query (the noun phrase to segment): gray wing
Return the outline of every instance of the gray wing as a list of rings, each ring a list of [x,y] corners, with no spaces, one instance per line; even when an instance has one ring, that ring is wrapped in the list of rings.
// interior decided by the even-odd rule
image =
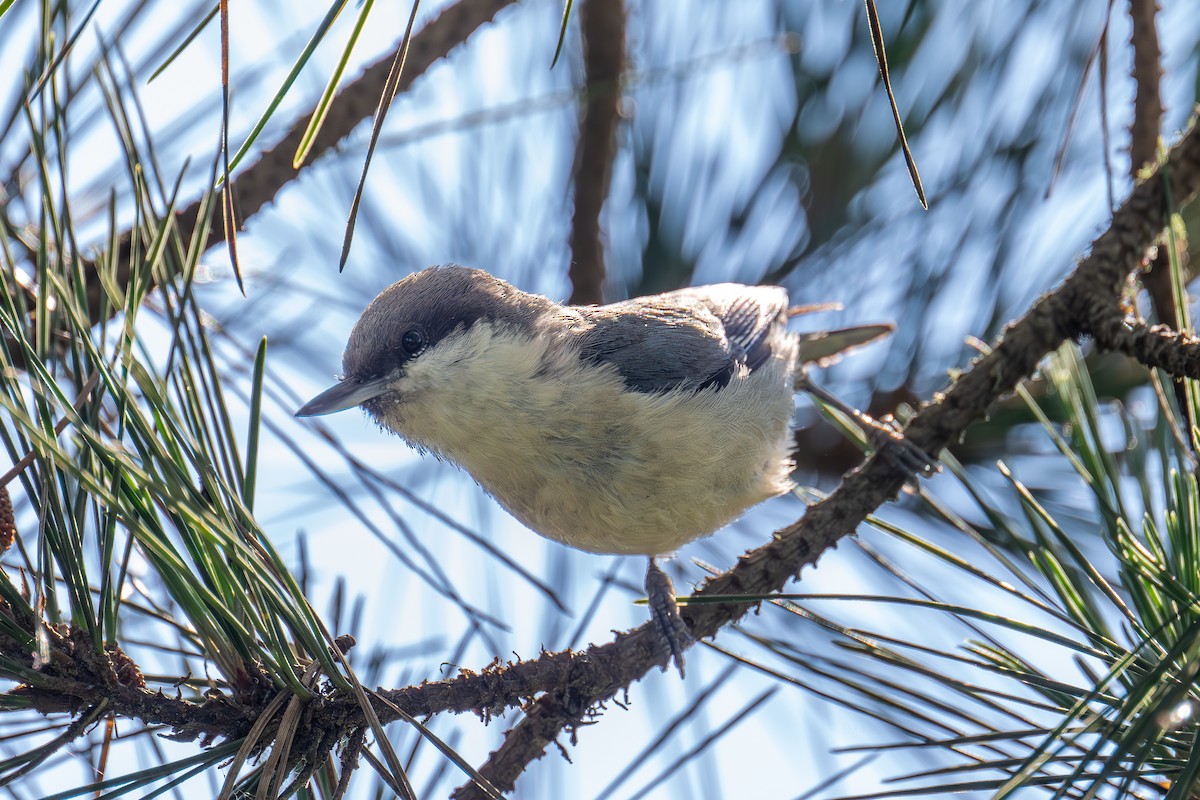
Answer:
[[[594,363],[614,365],[630,388],[650,393],[684,387],[699,389],[715,386],[724,387],[743,366],[752,371],[771,358],[774,336],[786,322],[787,294],[781,287],[751,287],[734,284],[723,284],[686,289],[602,306],[576,308],[583,324],[579,336],[582,358]]]

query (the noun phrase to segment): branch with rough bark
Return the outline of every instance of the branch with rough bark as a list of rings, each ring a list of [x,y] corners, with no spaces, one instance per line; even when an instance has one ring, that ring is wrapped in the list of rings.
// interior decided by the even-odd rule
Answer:
[[[970,425],[984,417],[991,406],[1033,373],[1039,361],[1066,341],[1083,335],[1098,334],[1100,345],[1147,356],[1144,362],[1171,369],[1195,370],[1196,343],[1193,337],[1154,329],[1117,338],[1112,315],[1120,312],[1120,295],[1127,276],[1142,266],[1145,256],[1170,218],[1169,196],[1179,205],[1200,191],[1200,131],[1194,124],[1171,150],[1164,164],[1139,183],[1071,275],[1056,289],[1042,296],[1024,316],[1007,326],[995,349],[975,360],[948,389],[929,400],[907,427],[904,436],[926,453],[936,453],[957,439]],[[910,477],[893,460],[876,456],[845,476],[840,486],[793,525],[776,532],[769,543],[742,556],[734,568],[705,582],[694,595],[700,597],[772,593],[780,590],[896,494]],[[541,757],[557,733],[581,724],[587,711],[607,701],[629,686],[626,676],[637,678],[666,663],[666,656],[648,643],[652,632],[647,625],[608,644],[579,653],[563,676],[529,711],[479,771],[496,786],[508,792],[531,761]],[[746,604],[688,604],[682,614],[697,638],[709,638],[750,611]],[[458,800],[484,796],[474,784],[466,784],[455,793]],[[610,648],[623,650],[613,671]],[[1179,352],[1162,347],[1164,336]],[[598,691],[585,691],[590,682]],[[602,674],[612,679],[605,687]]]

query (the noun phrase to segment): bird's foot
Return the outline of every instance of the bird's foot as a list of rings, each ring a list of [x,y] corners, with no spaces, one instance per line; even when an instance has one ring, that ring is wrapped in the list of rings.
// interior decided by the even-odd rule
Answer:
[[[886,423],[881,422],[865,414],[860,414],[855,418],[860,424],[871,448],[900,469],[919,476],[929,476],[937,472],[937,460],[928,453],[905,437],[901,431]]]
[[[681,677],[684,677],[684,650],[692,644],[695,640],[680,614],[672,581],[662,569],[651,558],[646,576],[645,585],[651,617]],[[669,663],[662,668],[665,672],[669,668]]]
[[[813,382],[805,373],[796,380],[796,388],[809,393],[854,422],[864,434],[871,449],[904,471],[920,476],[928,476],[937,472],[937,459],[906,438],[900,430],[892,425],[879,421],[868,415],[849,406],[839,398]]]

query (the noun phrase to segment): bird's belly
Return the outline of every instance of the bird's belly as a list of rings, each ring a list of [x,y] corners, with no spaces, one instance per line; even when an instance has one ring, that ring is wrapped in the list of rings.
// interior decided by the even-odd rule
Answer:
[[[435,370],[439,391],[426,393],[413,381],[402,401],[368,408],[379,422],[415,444],[461,466],[519,520],[543,536],[591,552],[661,555],[717,530],[755,504],[791,489],[794,349],[780,348],[771,361],[719,388],[651,393],[630,390],[616,370],[586,366],[573,351],[556,354],[524,344],[489,342],[493,352],[501,346],[512,350],[488,359],[488,364],[504,364],[507,369],[454,370],[454,383],[446,384],[447,370]],[[484,338],[483,325],[470,332]]]
[[[792,395],[789,378],[764,369],[739,386],[668,396],[616,391],[606,400],[591,386],[584,401],[564,396],[553,410],[535,404],[508,410],[505,425],[472,429],[468,422],[458,436],[418,442],[463,467],[516,518],[541,535],[579,549],[599,553],[662,555],[717,530],[759,502],[790,490]],[[770,377],[779,391],[764,391]]]
[[[709,535],[740,516],[746,509],[788,488],[764,482],[754,487],[741,485],[714,487],[704,494],[687,494],[688,502],[673,502],[663,497],[646,480],[612,484],[609,496],[601,500],[592,492],[579,489],[584,484],[553,474],[538,483],[515,488],[482,481],[482,485],[515,517],[535,532],[561,543],[592,553],[656,555],[668,554],[696,539]]]

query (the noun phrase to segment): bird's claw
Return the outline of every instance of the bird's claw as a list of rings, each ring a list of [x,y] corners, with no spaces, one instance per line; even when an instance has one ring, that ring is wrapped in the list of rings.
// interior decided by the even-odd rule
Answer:
[[[684,665],[684,652],[695,640],[679,612],[673,585],[669,577],[652,559],[646,574],[645,585],[651,616],[656,628],[670,653],[671,659],[663,668],[665,672],[672,661],[683,678],[685,674]]]
[[[795,378],[795,388],[813,395],[854,422],[864,434],[871,448],[896,466],[916,476],[929,476],[937,472],[937,459],[906,438],[900,430],[890,424],[882,422],[849,406],[839,398],[812,381],[806,372],[801,371]]]
[[[929,476],[937,472],[937,459],[908,439],[898,430],[886,424],[862,414],[859,418],[870,447],[883,458],[905,471],[920,476]]]

